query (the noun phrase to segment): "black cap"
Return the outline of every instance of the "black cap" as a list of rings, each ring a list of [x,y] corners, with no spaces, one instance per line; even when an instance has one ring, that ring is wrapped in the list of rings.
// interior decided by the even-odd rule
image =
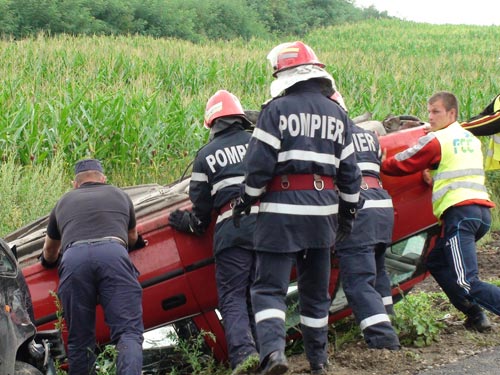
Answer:
[[[89,171],[97,171],[103,173],[103,169],[101,164],[99,160],[95,159],[86,159],[78,161],[75,165],[75,175],[76,175],[82,172]]]

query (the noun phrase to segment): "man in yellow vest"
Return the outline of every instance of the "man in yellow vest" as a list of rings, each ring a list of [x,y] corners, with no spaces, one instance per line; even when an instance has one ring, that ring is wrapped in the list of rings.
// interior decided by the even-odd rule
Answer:
[[[428,100],[430,131],[427,135],[421,137],[416,145],[384,160],[382,170],[385,174],[395,176],[410,174],[430,168],[433,183],[432,202],[434,215],[438,218],[442,227],[441,234],[426,261],[428,269],[450,300],[453,305],[467,316],[465,327],[482,332],[491,330],[491,325],[482,307],[500,316],[500,288],[479,279],[475,242],[485,235],[490,228],[491,220],[490,208],[495,206],[489,198],[484,182],[483,158],[480,141],[457,122],[458,104],[456,97],[451,93],[443,91],[435,94]]]

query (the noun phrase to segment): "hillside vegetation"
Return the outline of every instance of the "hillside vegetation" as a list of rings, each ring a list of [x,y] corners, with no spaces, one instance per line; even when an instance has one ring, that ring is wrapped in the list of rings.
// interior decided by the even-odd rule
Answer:
[[[376,17],[388,17],[386,12],[379,12],[373,7],[366,9],[357,8],[350,0],[172,0],[0,0],[0,36],[19,38],[35,35],[41,31],[54,35],[62,33],[73,35],[126,35],[135,34],[159,37],[174,37],[201,43],[207,39],[262,38],[272,35],[302,35],[314,28],[341,24]]]
[[[167,184],[179,178],[201,145],[207,141],[208,133],[202,126],[206,100],[217,90],[224,88],[239,96],[245,109],[258,109],[269,97],[269,86],[273,78],[266,56],[272,46],[291,39],[237,39],[229,41],[211,41],[201,44],[178,40],[143,36],[92,36],[72,37],[65,35],[50,37],[40,36],[14,41],[0,41],[0,155],[3,161],[0,172],[0,193],[2,204],[0,235],[33,219],[41,212],[47,212],[61,191],[70,188],[69,184],[60,186],[42,170],[51,170],[56,162],[61,181],[70,181],[70,166],[78,159],[91,156],[103,160],[110,181],[119,185],[153,182]],[[460,118],[465,119],[481,111],[500,90],[500,57],[497,45],[500,35],[500,27],[468,26],[436,26],[393,20],[370,20],[312,31],[301,39],[311,45],[335,78],[353,117],[368,111],[380,120],[389,114],[414,114],[426,120],[426,99],[437,90],[453,91],[461,102]],[[13,188],[22,178],[25,184],[35,184],[28,191],[38,190],[41,198],[37,200]],[[40,212],[29,208],[33,201],[38,202]],[[19,212],[19,220],[8,219],[13,211]],[[37,167],[41,169],[36,178],[29,177]]]

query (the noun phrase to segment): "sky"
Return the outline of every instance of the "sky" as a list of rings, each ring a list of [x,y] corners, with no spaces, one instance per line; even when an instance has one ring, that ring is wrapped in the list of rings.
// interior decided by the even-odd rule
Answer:
[[[388,15],[411,21],[438,24],[457,24],[480,25],[500,25],[500,0],[355,0],[356,5],[360,7],[368,7],[372,4],[378,11],[387,11]]]

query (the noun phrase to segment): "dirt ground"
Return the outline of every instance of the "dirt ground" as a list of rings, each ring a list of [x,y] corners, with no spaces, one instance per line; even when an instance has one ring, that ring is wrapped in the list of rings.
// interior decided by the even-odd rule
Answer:
[[[425,348],[404,347],[398,352],[393,352],[386,350],[372,350],[367,348],[363,340],[348,344],[335,351],[333,347],[330,348],[330,366],[329,375],[359,375],[416,374],[421,370],[438,367],[444,364],[453,362],[500,345],[500,317],[487,313],[493,325],[493,331],[485,334],[471,332],[464,329],[462,321],[453,316],[446,320],[446,328],[440,336],[440,340]],[[478,248],[478,259],[480,278],[485,281],[500,279],[500,232],[491,233],[491,240]],[[289,357],[290,367],[290,374],[307,374],[309,370],[309,365],[303,354]],[[426,291],[441,291],[433,279],[429,277],[417,286],[411,293]]]

